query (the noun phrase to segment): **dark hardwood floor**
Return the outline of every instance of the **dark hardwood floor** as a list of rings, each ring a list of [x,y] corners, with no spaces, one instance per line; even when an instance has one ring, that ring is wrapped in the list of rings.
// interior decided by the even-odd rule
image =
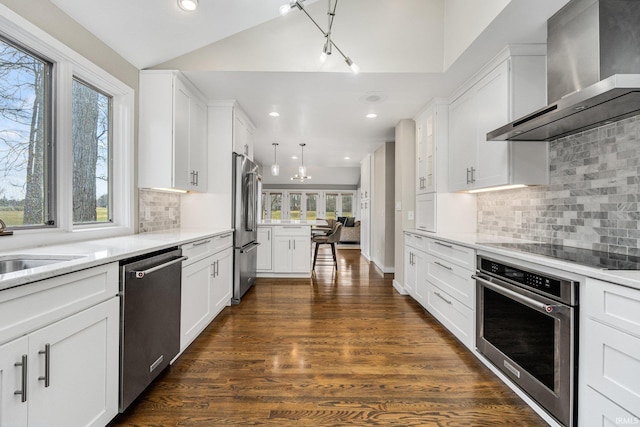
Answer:
[[[338,274],[330,267],[317,267],[313,279],[260,279],[239,305],[226,308],[172,366],[123,414],[116,418],[110,426],[191,426],[200,427],[238,425],[311,426],[375,425],[418,426],[547,426],[543,421],[410,297],[400,295],[393,289],[391,278],[383,275],[363,258],[358,250],[338,250]]]

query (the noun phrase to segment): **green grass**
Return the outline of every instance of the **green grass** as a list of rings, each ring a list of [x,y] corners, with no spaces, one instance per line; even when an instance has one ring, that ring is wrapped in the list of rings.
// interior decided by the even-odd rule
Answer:
[[[9,227],[21,226],[24,225],[23,218],[23,211],[12,210],[6,211],[0,210],[0,217],[6,224]],[[108,212],[107,208],[96,208],[97,222],[108,222]]]

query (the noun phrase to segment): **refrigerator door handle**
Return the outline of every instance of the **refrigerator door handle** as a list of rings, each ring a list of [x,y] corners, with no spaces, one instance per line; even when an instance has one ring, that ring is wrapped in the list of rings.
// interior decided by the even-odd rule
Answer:
[[[258,247],[261,243],[257,242],[255,242],[243,247],[240,251],[240,253],[248,253],[252,251]]]

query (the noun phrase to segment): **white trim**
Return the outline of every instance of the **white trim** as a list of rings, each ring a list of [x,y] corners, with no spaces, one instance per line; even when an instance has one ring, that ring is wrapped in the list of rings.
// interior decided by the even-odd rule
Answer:
[[[0,3],[0,33],[54,63],[54,131],[56,138],[56,178],[57,196],[56,217],[57,227],[53,229],[15,230],[13,236],[2,239],[3,250],[57,243],[132,234],[134,230],[135,213],[133,212],[135,192],[134,185],[134,161],[135,91],[130,87],[47,33]],[[112,155],[113,223],[74,226],[72,220],[72,196],[71,191],[72,175],[71,118],[72,114],[71,97],[71,85],[74,76],[94,86],[112,97],[113,116],[112,135],[113,150]]]

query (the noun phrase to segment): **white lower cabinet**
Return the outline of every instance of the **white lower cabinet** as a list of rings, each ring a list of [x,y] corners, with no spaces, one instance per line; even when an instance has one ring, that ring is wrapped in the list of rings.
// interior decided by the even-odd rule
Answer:
[[[183,246],[183,254],[189,258],[184,262],[182,272],[181,313],[181,331],[180,348],[182,352],[209,324],[222,310],[225,306],[229,305],[232,294],[232,274],[233,250],[230,246],[230,241],[221,241],[223,237],[216,237],[189,244]],[[226,249],[218,250],[224,245]]]
[[[257,240],[260,245],[257,250],[257,271],[264,271],[268,272],[272,270],[272,231],[271,227],[260,227],[259,225],[257,235]]]
[[[580,358],[579,415],[579,426],[640,425],[640,290],[588,278],[581,294],[583,303],[582,308],[580,336]]]
[[[404,287],[407,292],[439,321],[465,345],[473,350],[475,343],[475,282],[472,277],[475,267],[475,250],[466,247],[414,233],[405,233],[405,260]]]
[[[273,273],[292,273],[306,276],[310,274],[311,266],[311,238],[309,226],[277,226],[273,228],[272,256],[273,268]]]
[[[114,297],[107,301],[56,322],[8,343],[0,346],[0,425],[9,427],[40,426],[54,427],[79,426],[105,426],[117,413],[118,404],[119,338],[119,299]]]

